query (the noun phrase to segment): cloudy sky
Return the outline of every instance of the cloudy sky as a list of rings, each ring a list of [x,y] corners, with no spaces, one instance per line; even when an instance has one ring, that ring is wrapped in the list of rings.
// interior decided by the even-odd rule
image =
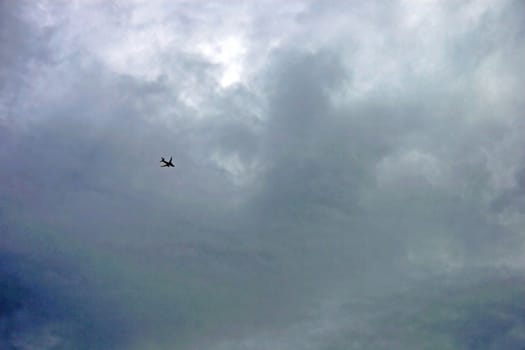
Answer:
[[[525,339],[525,82],[525,4],[522,0],[263,1],[88,1],[19,1],[0,1],[0,349],[126,349],[313,350],[522,349]],[[159,157],[173,157],[175,168],[160,168]]]

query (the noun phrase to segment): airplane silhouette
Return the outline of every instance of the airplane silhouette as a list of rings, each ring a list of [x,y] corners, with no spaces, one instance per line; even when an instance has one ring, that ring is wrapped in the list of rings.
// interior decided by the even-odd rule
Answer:
[[[164,157],[161,157],[161,162],[165,164],[161,165],[161,167],[174,167],[174,164],[172,162],[172,158],[171,156],[169,162],[164,159]]]

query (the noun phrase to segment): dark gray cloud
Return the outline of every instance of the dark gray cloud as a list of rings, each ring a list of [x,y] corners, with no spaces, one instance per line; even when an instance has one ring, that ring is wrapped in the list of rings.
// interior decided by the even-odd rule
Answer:
[[[520,292],[523,266],[524,179],[523,97],[523,5],[519,1],[423,2],[294,2],[228,3],[138,2],[62,3],[45,2],[1,4],[0,133],[0,224],[1,346],[13,348],[145,349],[150,348],[335,349],[502,348],[515,349],[523,335],[523,320],[515,310],[523,308],[523,300],[512,297]],[[176,167],[168,171],[159,167],[160,156],[173,156]],[[506,283],[506,292],[487,287]],[[476,301],[485,306],[476,312]]]

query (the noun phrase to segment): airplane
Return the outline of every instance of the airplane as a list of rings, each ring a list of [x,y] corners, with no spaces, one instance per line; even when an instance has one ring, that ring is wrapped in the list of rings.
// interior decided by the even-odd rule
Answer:
[[[161,157],[161,162],[165,163],[164,164],[160,166],[163,167],[174,167],[174,164],[172,162],[172,158],[171,156],[169,161],[167,161],[163,158],[165,157]]]

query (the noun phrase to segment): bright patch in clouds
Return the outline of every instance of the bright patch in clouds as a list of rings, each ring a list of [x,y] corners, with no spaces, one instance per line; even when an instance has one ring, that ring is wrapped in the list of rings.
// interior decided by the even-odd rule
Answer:
[[[212,42],[204,42],[197,44],[198,51],[212,63],[220,65],[222,71],[219,82],[222,87],[227,87],[240,81],[243,70],[243,60],[247,50],[240,38],[234,37],[228,37]]]

